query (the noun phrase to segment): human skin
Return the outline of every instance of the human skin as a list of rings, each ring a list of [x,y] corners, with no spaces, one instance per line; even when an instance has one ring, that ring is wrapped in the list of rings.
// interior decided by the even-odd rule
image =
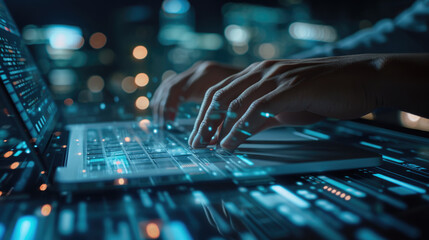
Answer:
[[[264,129],[275,126],[288,124],[299,125],[313,123],[327,117],[341,119],[351,119],[360,117],[380,107],[390,107],[428,117],[429,89],[429,54],[366,54],[324,58],[291,60],[271,60],[255,63],[241,71],[227,66],[210,63],[195,66],[169,83],[163,83],[155,95],[154,104],[155,115],[161,115],[170,120],[175,117],[166,111],[169,100],[192,96],[197,100],[205,92],[200,111],[189,139],[189,145],[194,148],[205,147],[209,144],[219,143],[222,148],[232,150],[252,135]],[[170,105],[173,113],[179,101],[173,101]],[[231,75],[224,76],[230,71]]]

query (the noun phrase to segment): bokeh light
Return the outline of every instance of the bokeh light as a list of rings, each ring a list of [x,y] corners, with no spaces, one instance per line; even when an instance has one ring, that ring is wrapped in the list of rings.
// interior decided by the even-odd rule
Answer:
[[[105,85],[104,80],[101,76],[95,75],[89,78],[87,82],[87,86],[90,91],[94,93],[97,93],[102,91]]]
[[[148,237],[152,239],[156,239],[159,238],[160,234],[160,230],[157,224],[155,223],[148,223],[146,226],[146,233]]]
[[[148,133],[150,124],[151,123],[150,120],[146,119],[142,119],[139,123],[139,127],[145,132]]]
[[[137,87],[134,81],[134,77],[128,76],[122,80],[121,85],[122,90],[127,93],[130,94],[136,91]]]
[[[13,169],[19,168],[17,167],[21,164],[18,162],[14,162],[10,165],[10,169],[15,170]]]
[[[271,43],[264,43],[260,45],[258,49],[258,54],[262,57],[260,58],[267,59],[271,59],[275,57],[276,55],[276,47]]]
[[[143,110],[147,109],[149,106],[149,100],[148,98],[144,96],[139,96],[141,97],[138,97],[135,103],[135,105],[138,109]]]
[[[96,32],[90,36],[89,43],[91,47],[95,49],[99,49],[103,48],[106,44],[107,42],[107,38],[104,34],[100,32]]]
[[[47,188],[47,184],[41,184],[39,188],[40,191],[45,191]]]
[[[2,156],[5,158],[9,158],[13,153],[13,151],[8,151]]]
[[[44,216],[49,216],[50,212],[51,214],[52,206],[50,204],[46,204],[42,206],[41,209],[41,215]]]
[[[149,78],[147,74],[143,73],[140,73],[136,75],[135,80],[135,84],[140,87],[143,87],[147,85],[149,81]]]
[[[133,50],[133,53],[132,53],[134,57],[135,58],[139,60],[146,58],[146,57],[148,53],[147,48],[143,46],[139,45],[140,46],[136,46]]]

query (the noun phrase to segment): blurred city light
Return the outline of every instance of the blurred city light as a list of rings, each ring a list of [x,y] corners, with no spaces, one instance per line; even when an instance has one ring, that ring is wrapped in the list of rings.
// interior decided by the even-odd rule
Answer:
[[[140,73],[136,75],[135,79],[135,83],[137,86],[142,87],[146,86],[149,82],[149,78],[147,74],[144,73]]]
[[[232,48],[233,52],[238,55],[243,55],[247,53],[249,48],[249,45],[247,44],[243,44],[245,45],[233,45]]]
[[[213,50],[219,50],[223,45],[223,40],[221,36],[221,35],[213,33],[196,33],[188,32],[183,34],[183,38],[180,40],[179,45],[186,48],[192,49]]]
[[[102,91],[105,85],[104,80],[101,76],[95,75],[89,78],[87,82],[87,86],[90,91],[94,93],[97,93]]]
[[[81,48],[84,44],[84,40],[82,36],[82,32],[80,28],[75,26],[63,25],[49,25],[45,27],[45,33],[51,47],[55,49],[68,49],[73,50]]]
[[[133,49],[133,53],[132,53],[134,57],[135,58],[139,60],[146,58],[146,57],[148,53],[147,48],[143,46],[139,45],[141,46],[137,46]]]
[[[104,33],[99,32],[95,32],[97,33],[92,34],[89,40],[89,43],[91,47],[95,49],[99,49],[103,48],[106,44],[107,42],[107,38]]]
[[[67,93],[75,89],[77,80],[77,76],[75,71],[70,69],[54,69],[49,72],[48,77],[51,87],[52,90],[57,93]]]
[[[162,8],[164,12],[171,14],[183,14],[185,13],[190,9],[190,5],[188,1],[186,0],[164,0],[162,4]]]
[[[137,87],[134,80],[134,77],[128,76],[124,78],[121,83],[121,87],[123,91],[129,94],[135,92],[137,89]]]
[[[225,28],[224,32],[226,39],[232,43],[233,44],[239,45],[243,45],[247,43],[249,41],[250,37],[250,36],[246,29],[240,26],[236,25],[229,25]]]
[[[293,22],[289,27],[289,34],[290,34],[292,38],[302,40],[309,40],[325,42],[334,42],[337,38],[337,33],[335,29],[331,26],[325,25],[313,24],[301,22]]]
[[[149,100],[148,98],[144,96],[141,96],[136,99],[135,106],[140,110],[144,110],[148,108],[149,106]]]
[[[264,43],[260,45],[258,49],[258,54],[262,57],[260,58],[267,59],[271,59],[277,56],[277,51],[275,45],[274,45],[270,43]]]

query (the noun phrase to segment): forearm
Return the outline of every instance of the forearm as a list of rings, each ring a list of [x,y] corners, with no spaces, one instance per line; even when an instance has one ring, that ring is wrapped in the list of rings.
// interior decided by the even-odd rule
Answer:
[[[373,88],[373,93],[376,97],[379,106],[390,107],[400,110],[413,113],[425,117],[429,117],[429,56],[428,52],[423,54],[395,54],[381,55],[378,59],[374,61],[378,73]]]

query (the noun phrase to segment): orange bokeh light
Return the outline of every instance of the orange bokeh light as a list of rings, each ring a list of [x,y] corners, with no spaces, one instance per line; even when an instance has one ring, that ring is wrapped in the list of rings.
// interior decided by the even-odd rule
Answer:
[[[160,236],[160,230],[157,224],[155,223],[148,223],[146,226],[146,233],[149,238],[154,239],[159,238]]]
[[[149,106],[149,100],[148,98],[144,96],[139,96],[141,97],[138,97],[135,103],[135,106],[140,110],[144,110],[148,108]]]
[[[135,83],[137,86],[142,87],[146,86],[149,82],[149,78],[147,74],[144,73],[140,73],[136,75],[135,79]]]
[[[89,40],[89,43],[92,48],[97,49],[103,48],[106,44],[107,43],[107,39],[106,35],[100,32],[95,32],[97,33],[92,34]]]
[[[133,49],[133,53],[132,53],[134,57],[135,58],[139,60],[146,58],[146,57],[148,53],[148,51],[146,47],[139,45],[141,46],[137,46]]]
[[[46,204],[42,206],[41,209],[41,215],[43,216],[47,216],[51,213],[52,207],[50,204]]]
[[[47,184],[41,184],[39,188],[40,191],[45,191],[47,188]]]
[[[7,152],[3,155],[5,159],[6,158],[9,158],[13,153],[13,151],[9,151]]]
[[[10,169],[13,169],[11,170],[18,168],[18,166],[21,164],[18,162],[14,162],[10,165]]]

